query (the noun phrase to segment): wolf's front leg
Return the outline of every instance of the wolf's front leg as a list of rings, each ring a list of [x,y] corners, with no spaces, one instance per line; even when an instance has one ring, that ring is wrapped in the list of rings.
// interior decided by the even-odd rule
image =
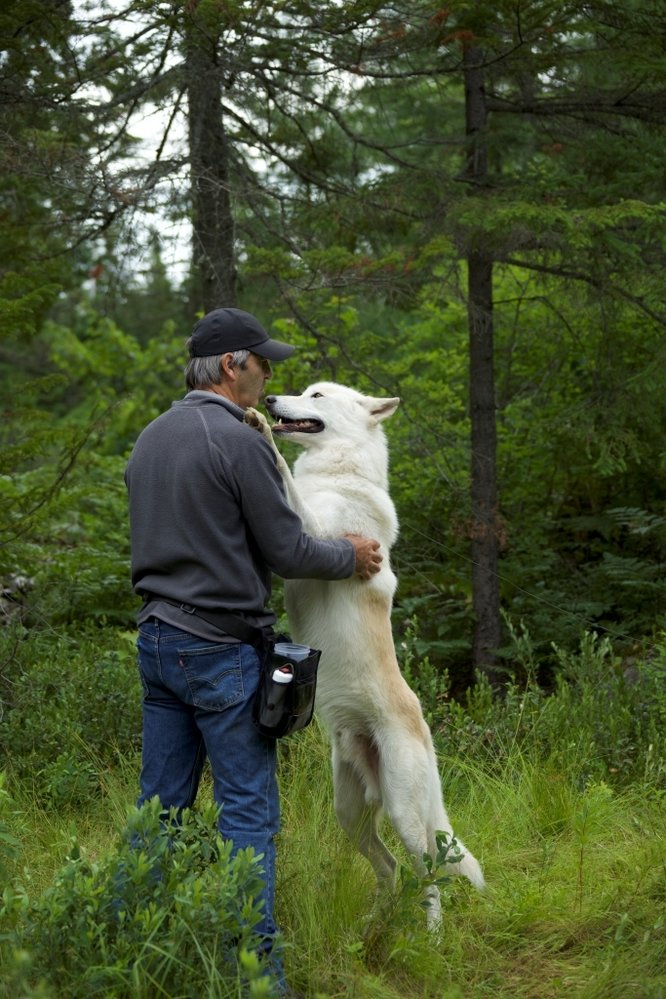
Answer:
[[[264,438],[274,451],[280,460],[284,461],[277,449],[272,433],[270,425],[264,415],[252,407],[248,407],[245,411],[244,422],[258,431]]]
[[[290,506],[300,517],[307,532],[314,535],[319,534],[319,526],[315,517],[303,502],[300,497],[289,466],[277,448],[273,436],[270,425],[263,414],[250,407],[245,412],[245,422],[259,432],[275,452],[277,466],[283,480],[286,495]]]

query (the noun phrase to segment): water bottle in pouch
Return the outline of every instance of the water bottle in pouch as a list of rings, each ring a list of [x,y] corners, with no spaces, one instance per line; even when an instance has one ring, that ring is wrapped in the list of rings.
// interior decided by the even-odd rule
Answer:
[[[281,685],[285,685],[293,681],[293,670],[290,665],[285,665],[273,670],[272,677],[273,681]]]
[[[316,675],[320,652],[305,646],[289,642],[277,642],[269,652],[253,707],[253,719],[260,732],[269,737],[281,737],[306,726],[312,718],[316,685]]]

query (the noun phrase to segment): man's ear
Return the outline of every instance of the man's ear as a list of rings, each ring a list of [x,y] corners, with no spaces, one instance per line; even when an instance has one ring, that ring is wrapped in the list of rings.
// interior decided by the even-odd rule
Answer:
[[[233,354],[229,352],[222,355],[220,359],[220,369],[221,377],[226,377],[230,380],[235,381],[237,376],[237,371],[236,367],[233,363]]]
[[[367,399],[371,416],[373,416],[379,422],[389,418],[396,410],[401,400],[399,397],[394,397],[390,398],[371,398]]]

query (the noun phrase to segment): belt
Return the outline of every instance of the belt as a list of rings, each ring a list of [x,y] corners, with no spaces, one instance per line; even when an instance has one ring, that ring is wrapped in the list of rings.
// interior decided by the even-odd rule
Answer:
[[[195,616],[243,642],[254,646],[259,649],[264,649],[273,636],[273,629],[269,627],[261,628],[251,625],[242,618],[227,611],[207,610],[203,612],[192,605],[152,593],[142,593],[144,603],[155,601],[165,602],[179,609],[187,614]]]

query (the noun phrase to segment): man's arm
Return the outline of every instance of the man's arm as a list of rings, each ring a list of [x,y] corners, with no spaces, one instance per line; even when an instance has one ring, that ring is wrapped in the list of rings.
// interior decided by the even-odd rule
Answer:
[[[332,580],[350,578],[355,573],[356,549],[350,538],[320,539],[307,532],[300,517],[290,506],[286,499],[282,477],[276,467],[273,451],[261,436],[249,428],[240,426],[247,432],[232,442],[237,448],[227,466],[232,486],[237,496],[241,512],[263,559],[272,572],[284,578],[311,578]],[[363,572],[367,570],[362,553],[361,560]]]

